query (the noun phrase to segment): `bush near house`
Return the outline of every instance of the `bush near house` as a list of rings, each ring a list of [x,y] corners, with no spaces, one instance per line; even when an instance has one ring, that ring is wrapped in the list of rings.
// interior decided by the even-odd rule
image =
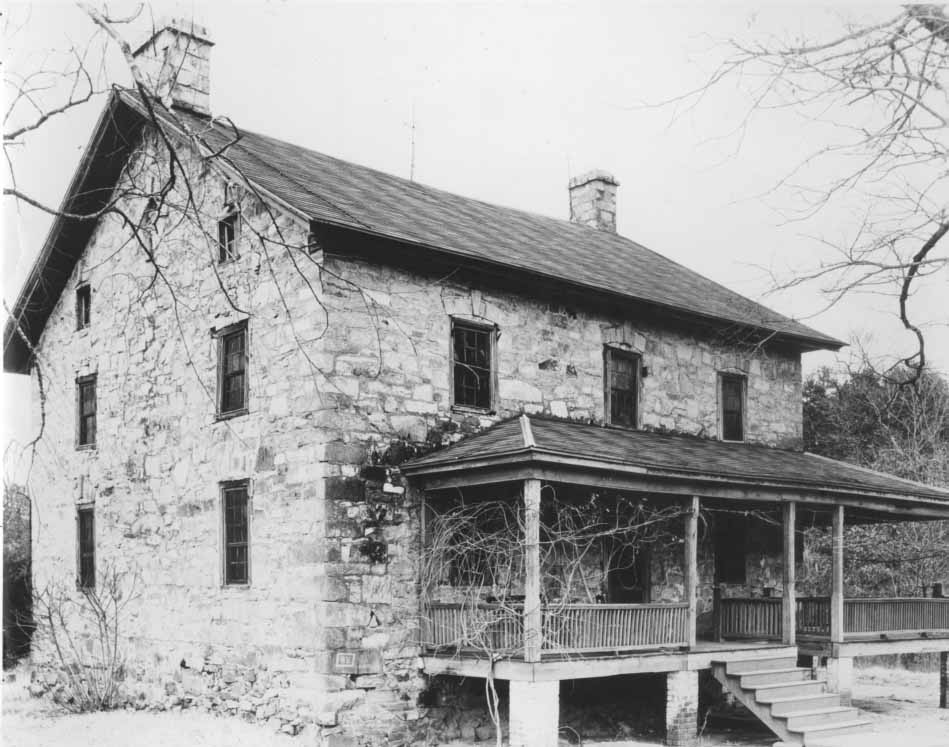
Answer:
[[[4,486],[3,516],[3,665],[5,669],[29,654],[30,638],[32,630],[31,570],[30,502],[25,490],[17,486]]]

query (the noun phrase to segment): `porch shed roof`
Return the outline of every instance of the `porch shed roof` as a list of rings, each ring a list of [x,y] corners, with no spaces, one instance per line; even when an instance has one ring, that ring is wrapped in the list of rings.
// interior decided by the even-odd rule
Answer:
[[[622,428],[524,415],[505,421],[442,450],[404,464],[401,469],[408,477],[445,475],[527,463],[551,465],[642,476],[644,484],[655,484],[655,479],[689,480],[695,484],[736,485],[802,493],[812,497],[839,498],[870,496],[904,504],[924,504],[949,519],[949,491],[903,479],[809,453],[749,443],[727,442],[691,436]]]

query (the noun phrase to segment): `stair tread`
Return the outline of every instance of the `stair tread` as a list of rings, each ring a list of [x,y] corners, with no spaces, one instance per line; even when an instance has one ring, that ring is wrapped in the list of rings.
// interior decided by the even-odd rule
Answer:
[[[802,711],[797,711],[790,714],[779,716],[781,718],[793,719],[798,718],[832,714],[836,713],[851,712],[857,713],[859,710],[853,707],[841,706],[834,706],[825,708]]]
[[[810,668],[800,667],[795,667],[793,668],[787,668],[768,670],[757,670],[734,673],[727,675],[733,677],[743,677],[755,675],[771,675],[787,673],[811,672]]]
[[[753,688],[757,690],[766,690],[797,687],[811,684],[818,685],[826,684],[826,680],[804,680],[802,681],[785,682],[775,683],[762,684]]]
[[[824,692],[822,693],[818,693],[792,696],[771,700],[771,705],[805,701],[817,699],[821,699],[829,697],[838,696],[838,693],[828,692]]]
[[[864,726],[871,726],[873,722],[865,720],[852,720],[831,724],[825,724],[809,726],[793,727],[788,727],[789,732],[800,733],[829,732],[840,729]]]

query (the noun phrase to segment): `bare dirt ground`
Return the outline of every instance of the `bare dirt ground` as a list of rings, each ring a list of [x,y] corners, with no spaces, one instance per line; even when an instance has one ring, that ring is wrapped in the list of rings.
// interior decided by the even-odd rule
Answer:
[[[304,747],[310,740],[274,734],[264,727],[193,711],[157,713],[124,711],[77,715],[66,714],[45,700],[33,698],[27,692],[27,678],[20,674],[14,682],[4,681],[2,693],[2,725],[0,731],[3,747],[72,747],[78,745],[95,745],[99,747],[225,747]],[[875,668],[858,670],[853,702],[873,724],[872,732],[840,741],[840,747],[949,747],[949,710],[938,710],[938,678],[937,674]],[[774,741],[763,734],[741,734],[719,731],[703,734],[702,744],[719,746],[770,747]],[[616,746],[651,745],[656,743],[616,742]]]

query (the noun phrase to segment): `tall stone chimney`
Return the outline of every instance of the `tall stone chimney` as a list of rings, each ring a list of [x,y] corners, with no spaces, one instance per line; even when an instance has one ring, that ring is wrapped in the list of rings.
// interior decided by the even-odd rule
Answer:
[[[602,231],[616,232],[616,194],[619,184],[611,174],[600,170],[595,170],[573,178],[569,181],[570,211],[570,220],[576,223],[593,227]]]
[[[212,46],[207,29],[189,20],[173,18],[158,26],[149,39],[137,48],[133,54],[143,75],[156,97],[166,104],[170,103],[206,115],[210,115],[210,50]]]

